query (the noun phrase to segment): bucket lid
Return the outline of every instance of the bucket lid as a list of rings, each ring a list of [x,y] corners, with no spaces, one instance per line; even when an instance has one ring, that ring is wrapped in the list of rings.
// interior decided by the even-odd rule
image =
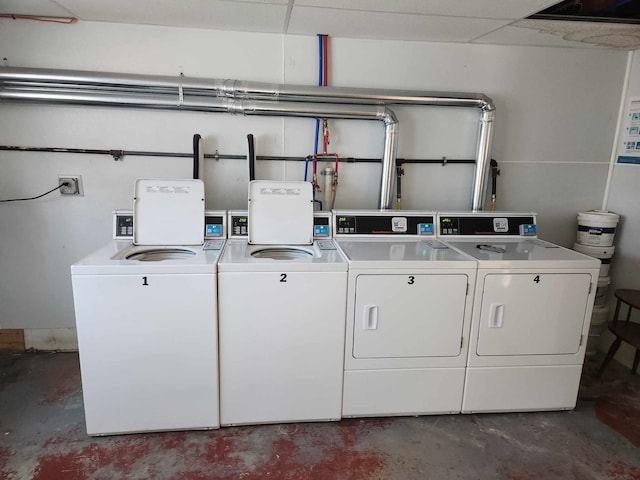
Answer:
[[[591,210],[593,211],[581,212],[578,213],[578,220],[591,221],[605,222],[609,222],[618,223],[620,216],[617,214],[612,212],[596,210]]]

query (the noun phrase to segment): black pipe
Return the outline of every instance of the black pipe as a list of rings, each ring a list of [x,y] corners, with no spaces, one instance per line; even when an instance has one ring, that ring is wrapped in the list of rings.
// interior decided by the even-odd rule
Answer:
[[[255,150],[254,137],[251,133],[247,135],[248,145],[248,159],[249,177],[249,181],[255,180]]]
[[[115,160],[119,160],[126,156],[168,157],[171,158],[193,158],[193,153],[166,152],[123,150],[88,149],[45,147],[0,146],[0,151],[40,152],[106,155],[112,156]],[[397,161],[406,164],[435,164],[439,165],[460,164],[476,164],[476,159],[410,159],[398,158]],[[268,161],[298,161],[305,162],[307,157],[285,156],[255,156],[255,160]],[[247,155],[223,154],[215,153],[213,154],[205,154],[203,158],[218,160],[247,160]],[[381,158],[349,157],[340,157],[339,161],[343,163],[381,163]],[[335,162],[335,157],[332,157],[326,161]],[[320,155],[319,161],[323,161]]]
[[[200,174],[199,169],[200,145],[201,136],[198,134],[194,134],[193,139],[193,179],[198,179]]]

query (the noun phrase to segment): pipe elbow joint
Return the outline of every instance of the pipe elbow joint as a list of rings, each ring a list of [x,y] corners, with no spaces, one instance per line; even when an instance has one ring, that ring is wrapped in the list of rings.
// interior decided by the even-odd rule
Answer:
[[[380,115],[385,125],[386,126],[397,125],[399,122],[395,114],[392,110],[385,106],[381,106],[379,109]]]
[[[492,113],[495,112],[496,108],[494,103],[492,99],[486,95],[482,95],[481,99],[481,107],[480,107],[483,112],[492,112],[491,119],[495,114]]]

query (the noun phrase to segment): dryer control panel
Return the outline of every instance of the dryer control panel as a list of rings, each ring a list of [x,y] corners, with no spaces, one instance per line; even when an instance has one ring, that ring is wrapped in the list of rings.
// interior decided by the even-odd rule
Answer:
[[[436,213],[392,210],[384,211],[369,210],[355,211],[345,211],[335,210],[334,215],[334,231],[336,237],[367,236],[435,236],[434,222]]]
[[[528,213],[466,212],[467,213],[439,213],[437,218],[438,236],[442,238],[460,238],[482,236],[517,237],[537,237],[536,214]]]
[[[133,235],[134,215],[132,210],[117,210],[113,212],[113,238],[119,240],[133,240]],[[226,216],[224,211],[210,211],[205,211],[204,234],[205,239],[209,239],[226,238]]]

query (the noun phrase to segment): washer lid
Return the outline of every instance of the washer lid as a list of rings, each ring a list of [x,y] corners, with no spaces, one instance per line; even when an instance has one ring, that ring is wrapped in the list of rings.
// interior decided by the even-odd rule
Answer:
[[[204,184],[201,180],[193,179],[138,179],[135,183],[134,210],[134,245],[187,245],[202,244],[204,240]]]
[[[311,182],[282,182],[258,180],[249,183],[248,221],[248,239],[250,244],[281,244],[300,245],[313,243],[313,199]]]

